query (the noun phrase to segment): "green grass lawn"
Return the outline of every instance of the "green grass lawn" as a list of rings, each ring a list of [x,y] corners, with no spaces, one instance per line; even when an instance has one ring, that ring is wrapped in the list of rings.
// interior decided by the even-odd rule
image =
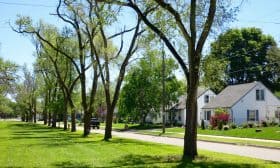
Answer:
[[[156,167],[241,167],[279,167],[280,163],[272,162],[226,154],[203,151],[199,151],[200,156],[194,161],[181,161],[181,156],[182,148],[178,147],[144,142],[140,141],[126,139],[114,138],[110,141],[102,141],[103,136],[98,134],[93,134],[86,138],[81,137],[81,132],[74,133],[66,132],[59,129],[53,129],[40,125],[29,124],[17,122],[0,122],[0,167],[82,167]]]
[[[263,147],[267,147],[278,148],[280,149],[280,141],[279,143],[269,142],[262,142],[250,140],[241,140],[233,139],[218,137],[207,137],[198,135],[197,138],[199,140],[214,142],[218,142],[234,144],[241,145],[247,145]],[[161,131],[151,130],[138,130],[137,133],[149,135],[162,136],[172,137],[179,138],[183,138],[184,136],[184,134],[176,132],[167,132],[164,134],[161,133]]]
[[[202,130],[198,127],[198,134],[206,135],[226,136],[231,137],[251,138],[262,139],[266,139],[279,140],[279,142],[280,142],[280,127],[274,126],[276,127],[265,127],[259,128],[257,129],[262,129],[262,132],[255,132],[256,128],[239,128],[227,130],[228,131],[210,130],[208,129]],[[159,125],[147,126],[143,127],[136,124],[130,124],[128,129],[132,129],[135,131],[139,133],[152,135],[163,136],[182,138],[184,137],[184,128],[178,127],[166,128],[166,132],[165,134],[161,134],[162,131]],[[206,137],[200,136],[198,135],[198,140],[217,142],[231,143],[241,145],[252,145],[254,146],[280,148],[280,143],[277,143],[271,142],[261,142],[250,140],[241,140],[231,139],[219,137],[215,138],[216,137]],[[121,123],[117,123],[119,124],[113,124],[113,129],[118,130],[123,130],[125,124]]]
[[[222,130],[223,131],[217,130],[213,130],[207,129],[203,130],[199,128],[198,129],[198,134],[212,135],[223,136],[228,136],[246,138],[266,139],[273,140],[279,140],[280,142],[280,127],[278,126],[273,126],[275,127],[271,127],[251,128],[239,128],[227,130],[226,131]],[[184,133],[184,128],[178,127],[174,127],[172,128],[166,128],[166,132],[177,133]],[[147,130],[147,128],[140,129],[142,128],[136,125],[132,125],[134,126],[129,126],[130,129],[141,130]],[[149,127],[154,129],[152,130],[156,132],[161,132],[161,129],[157,127]],[[115,127],[115,124],[113,124],[113,127],[116,128],[124,128],[124,124],[116,124],[119,126]],[[261,132],[257,132],[254,130],[259,129],[263,130]]]
[[[203,130],[202,129],[198,129],[198,134],[216,135],[223,136],[230,136],[237,137],[250,138],[265,139],[276,140],[280,140],[280,127],[278,126],[273,126],[275,127],[270,127],[252,128],[243,128],[231,129],[226,131],[212,130],[207,129]],[[259,129],[263,130],[261,132],[257,132],[254,130]]]

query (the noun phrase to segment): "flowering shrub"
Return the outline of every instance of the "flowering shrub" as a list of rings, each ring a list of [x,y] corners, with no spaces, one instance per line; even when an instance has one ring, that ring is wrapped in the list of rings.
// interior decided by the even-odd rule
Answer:
[[[227,124],[229,120],[229,115],[225,110],[221,111],[219,108],[219,111],[215,111],[215,115],[211,117],[210,122],[211,126],[215,128],[218,126],[222,129],[222,126]]]

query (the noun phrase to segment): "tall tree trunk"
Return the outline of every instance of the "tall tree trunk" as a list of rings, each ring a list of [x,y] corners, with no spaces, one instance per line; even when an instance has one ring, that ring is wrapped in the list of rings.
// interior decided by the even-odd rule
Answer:
[[[63,118],[64,128],[62,129],[67,130],[67,126],[68,112],[68,99],[67,101],[66,97],[64,97],[64,109]]]
[[[71,110],[71,132],[76,132],[76,111],[75,106],[74,108],[71,104],[70,106]]]
[[[81,89],[82,105],[84,113],[84,129],[83,136],[85,137],[89,135],[90,131],[90,119],[91,115],[88,108],[87,103],[86,86],[86,81],[85,68],[83,64],[81,64],[81,73],[80,77],[81,85]]]
[[[47,93],[45,95],[45,100],[44,104],[43,115],[44,125],[47,125],[48,121],[48,114],[47,110],[48,98],[48,93],[50,91],[47,91]]]
[[[36,98],[33,99],[35,99],[33,103],[33,111],[34,115],[33,122],[36,123],[37,117],[37,105]]]
[[[29,113],[28,118],[29,116],[28,120],[29,122],[33,122],[33,112],[31,104],[29,108]]]
[[[162,132],[164,135],[165,131],[166,120],[165,118],[166,112],[165,113],[166,100],[165,102],[166,98],[166,94],[165,91],[166,93],[165,82],[165,71],[166,67],[165,62],[164,44],[163,43],[162,50]]]
[[[52,117],[52,127],[55,128],[56,128],[57,117],[57,113],[58,112],[54,111]]]
[[[43,113],[43,117],[44,125],[47,125],[47,121],[48,115],[47,116],[47,111],[44,107]]]
[[[24,122],[25,122],[25,114],[22,114],[21,117],[21,121]]]
[[[51,126],[52,118],[51,112],[49,110],[48,115],[48,126]]]
[[[112,138],[112,132],[111,134],[112,130],[112,126],[113,114],[113,110],[109,105],[109,108],[107,103],[107,109],[106,120],[106,124],[105,131],[104,140],[110,140],[108,139]]]
[[[186,124],[184,142],[184,146],[183,157],[185,158],[189,158],[194,159],[197,154],[197,90],[199,83],[199,66],[200,62],[198,59],[200,58],[197,56],[193,56],[195,53],[194,49],[193,51],[189,51],[189,56],[190,62],[192,62],[189,67],[189,78],[192,80],[189,80],[187,88],[186,112],[186,117],[185,121]]]
[[[84,136],[85,136],[89,135],[90,131],[90,126],[91,112],[90,113],[87,109],[87,111],[85,111],[84,116]]]

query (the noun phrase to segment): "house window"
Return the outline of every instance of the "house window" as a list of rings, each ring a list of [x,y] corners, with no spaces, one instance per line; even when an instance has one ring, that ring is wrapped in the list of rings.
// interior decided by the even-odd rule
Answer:
[[[209,101],[209,95],[205,95],[204,98],[204,103],[208,103]]]
[[[261,101],[265,100],[264,99],[264,90],[262,89],[257,89],[256,92],[256,100]]]
[[[211,111],[204,111],[204,119],[208,121],[210,120],[211,116]]]
[[[259,120],[258,111],[259,110],[247,110],[247,121],[258,121]]]

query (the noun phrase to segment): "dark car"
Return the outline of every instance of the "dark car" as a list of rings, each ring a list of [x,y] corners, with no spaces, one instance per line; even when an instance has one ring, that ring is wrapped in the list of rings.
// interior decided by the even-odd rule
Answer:
[[[93,129],[97,128],[98,130],[100,127],[100,120],[99,122],[98,118],[91,118],[90,125]]]

